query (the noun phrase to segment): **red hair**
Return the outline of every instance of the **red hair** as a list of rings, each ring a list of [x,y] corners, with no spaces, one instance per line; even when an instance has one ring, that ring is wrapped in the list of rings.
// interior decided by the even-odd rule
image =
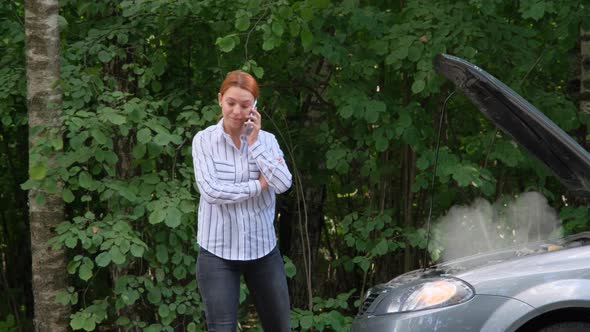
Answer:
[[[237,87],[249,91],[257,100],[259,93],[259,88],[256,79],[250,74],[240,70],[236,70],[229,73],[224,80],[221,85],[219,92],[222,96],[230,87]]]

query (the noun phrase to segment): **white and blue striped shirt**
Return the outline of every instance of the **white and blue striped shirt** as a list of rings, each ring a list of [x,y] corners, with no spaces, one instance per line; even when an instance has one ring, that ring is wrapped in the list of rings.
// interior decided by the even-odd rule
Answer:
[[[200,200],[198,214],[197,242],[203,248],[219,257],[230,260],[251,260],[266,256],[276,245],[276,236],[273,223],[275,212],[275,194],[284,192],[290,188],[292,181],[292,176],[283,158],[283,154],[274,135],[260,129],[257,141],[250,147],[244,135],[241,136],[241,149],[237,148],[229,134],[225,133],[222,119],[216,124],[196,133],[192,143],[192,152],[196,182],[200,193]],[[259,176],[262,173],[268,183],[268,188],[262,191]]]

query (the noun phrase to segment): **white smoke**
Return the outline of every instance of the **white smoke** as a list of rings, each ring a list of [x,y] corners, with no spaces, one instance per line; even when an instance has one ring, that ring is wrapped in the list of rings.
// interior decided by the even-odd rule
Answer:
[[[561,223],[555,210],[548,203],[544,196],[537,192],[526,192],[509,201],[499,201],[493,204],[484,199],[478,199],[468,206],[453,206],[446,215],[437,221],[433,228],[433,244],[430,248],[435,259],[440,255],[443,261],[449,260],[475,254],[508,247],[529,242],[542,240],[561,235]]]

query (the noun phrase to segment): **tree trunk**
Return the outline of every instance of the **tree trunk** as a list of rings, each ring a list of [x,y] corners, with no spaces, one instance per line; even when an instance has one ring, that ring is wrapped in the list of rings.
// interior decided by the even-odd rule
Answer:
[[[413,214],[413,202],[414,196],[412,192],[412,187],[415,179],[416,171],[416,153],[410,145],[404,143],[401,150],[402,154],[401,173],[401,199],[402,205],[400,209],[402,213],[403,223],[404,227],[409,228],[414,227]],[[409,271],[415,268],[416,254],[416,250],[408,244],[404,250],[403,266],[405,272]],[[403,103],[406,107],[411,102],[410,82],[408,77],[404,74],[402,85]],[[403,6],[403,2],[399,4]]]
[[[29,129],[41,126],[49,130],[29,136],[30,164],[34,161],[39,136],[54,130],[60,135],[60,124],[58,111],[61,106],[62,94],[57,84],[60,72],[59,55],[58,0],[25,0],[25,20],[27,75],[27,100]],[[56,193],[50,193],[38,188],[29,192],[29,214],[30,218],[34,307],[34,331],[60,332],[68,330],[68,325],[70,308],[56,303],[55,298],[57,292],[67,287],[66,256],[64,250],[52,250],[47,244],[48,240],[54,236],[53,229],[64,220],[64,204],[61,193],[61,184],[58,183]],[[49,170],[54,164],[55,156],[47,156],[49,161],[45,166]],[[44,203],[35,199],[39,194],[45,197]]]
[[[579,108],[579,112],[583,113],[590,114],[590,31],[585,31],[581,28],[580,33],[580,73]],[[590,145],[590,140],[586,139],[587,135],[587,129],[585,126],[581,126],[580,131],[581,131],[578,137],[581,137],[580,143],[584,148],[588,149]],[[571,201],[579,200],[581,203],[590,204],[590,199],[586,198],[571,197]]]
[[[581,41],[580,46],[581,62],[580,85],[580,99],[579,108],[581,112],[590,113],[590,31],[585,31],[581,30]]]
[[[416,169],[416,154],[410,145],[404,145],[403,150],[402,177],[402,199],[403,205],[402,209],[403,213],[404,226],[409,228],[414,227],[413,216],[413,197],[412,188],[414,181]],[[415,268],[416,253],[416,249],[407,245],[404,251],[404,271],[408,271]]]

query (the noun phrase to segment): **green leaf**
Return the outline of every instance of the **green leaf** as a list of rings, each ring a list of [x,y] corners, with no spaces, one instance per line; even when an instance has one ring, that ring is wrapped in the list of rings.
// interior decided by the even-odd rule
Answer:
[[[417,94],[423,91],[425,87],[425,81],[420,79],[419,80],[415,80],[413,84],[412,85],[411,89],[414,94]]]
[[[75,197],[72,192],[72,191],[67,188],[64,188],[63,191],[62,195],[64,202],[69,203],[73,202],[75,198]]]
[[[117,42],[122,45],[126,44],[128,41],[128,34],[127,34],[123,32],[117,34]]]
[[[164,133],[158,133],[155,137],[153,141],[158,145],[163,146],[165,146],[169,144],[171,140],[170,134]]]
[[[77,244],[78,240],[78,238],[71,234],[66,238],[65,243],[66,247],[70,248],[71,249],[75,248]]]
[[[169,259],[167,246],[162,245],[158,245],[156,248],[156,257],[159,262],[163,264],[167,263]]]
[[[119,114],[114,113],[110,113],[108,116],[108,120],[113,124],[116,125],[120,125],[126,123],[127,121],[126,117]]]
[[[158,312],[160,316],[164,318],[169,316],[168,315],[170,314],[170,310],[168,305],[166,304],[161,304],[159,307]]]
[[[141,144],[141,143],[133,147],[132,154],[134,158],[138,160],[142,159],[145,155],[147,151],[147,148],[145,144]]]
[[[407,56],[410,61],[416,62],[421,58],[422,52],[424,47],[422,43],[418,43],[409,47]]]
[[[313,315],[307,315],[309,316],[305,316],[301,317],[300,322],[302,329],[310,329],[313,325]]]
[[[46,200],[46,195],[42,192],[40,192],[35,195],[35,201],[37,205],[41,206],[45,204]]]
[[[67,266],[67,270],[69,274],[74,274],[81,263],[82,262],[78,261],[72,260],[74,261],[70,261]]]
[[[196,332],[197,330],[197,326],[194,322],[190,322],[187,327],[187,332]]]
[[[142,257],[144,252],[144,248],[142,246],[135,244],[131,244],[130,249],[131,254],[135,257],[140,258]]]
[[[94,315],[90,315],[85,321],[83,325],[83,329],[86,331],[94,331],[96,327],[96,316]]]
[[[398,135],[399,135],[405,131],[405,130],[411,126],[412,122],[412,118],[408,110],[404,110],[400,112],[399,118],[395,123],[395,130]]]
[[[256,66],[252,66],[252,70],[254,74],[257,78],[263,78],[264,74],[264,69],[262,67]]]
[[[150,141],[151,139],[151,130],[147,128],[141,128],[137,133],[137,138],[138,142],[144,144]]]
[[[38,164],[34,164],[34,165],[30,167],[29,172],[30,178],[34,180],[39,180],[44,179],[47,173],[47,169],[46,165]]]
[[[375,137],[375,147],[378,152],[381,152],[386,151],[389,146],[389,141],[385,136],[381,135]]]
[[[139,298],[139,294],[137,290],[133,289],[126,289],[121,296],[121,298],[124,302],[127,305],[131,305],[136,302]]]
[[[312,33],[309,29],[310,28],[304,27],[306,28],[303,28],[300,35],[301,39],[301,42],[304,49],[307,50],[312,43],[314,38],[313,34]]]
[[[235,41],[233,36],[227,36],[223,37],[218,37],[215,44],[219,47],[221,51],[227,53],[233,50],[235,46],[236,46]]]
[[[357,257],[353,258],[353,263],[354,263],[358,264],[361,268],[362,270],[366,272],[369,269],[370,265],[370,260],[363,256],[355,256]]]
[[[58,151],[63,149],[63,139],[60,137],[55,137],[51,139],[51,145],[52,145],[54,149]]]
[[[78,180],[78,184],[83,188],[89,189],[92,188],[93,182],[93,180],[89,173],[88,173],[85,171],[81,171],[79,174]]]
[[[105,267],[110,264],[111,260],[111,256],[108,252],[104,252],[100,254],[95,259],[97,266],[101,267]]]
[[[299,24],[296,20],[292,20],[289,24],[289,29],[292,37],[296,37],[299,33],[300,29],[300,25]]]
[[[386,239],[382,239],[375,247],[373,252],[374,252],[375,255],[380,256],[385,255],[388,251],[388,242]]]
[[[119,247],[120,250],[123,255],[127,254],[130,250],[130,244],[129,240],[125,239],[123,239],[120,244]]]
[[[274,21],[271,26],[271,29],[276,36],[280,37],[284,33],[284,29],[283,25],[279,22],[278,21]]]
[[[290,258],[286,256],[283,256],[285,273],[286,273],[287,277],[290,278],[294,277],[296,274],[296,267]]]
[[[71,296],[70,293],[64,290],[60,291],[59,291],[55,297],[55,302],[64,305],[69,305]],[[0,321],[0,325],[1,327],[1,323]]]
[[[468,46],[464,48],[463,51],[466,58],[472,58],[476,55],[477,51],[475,48]]]
[[[467,165],[457,165],[460,167],[455,167],[452,176],[455,181],[462,187],[468,186],[472,181],[473,179],[473,174],[477,172],[477,168],[476,170],[473,166]]]
[[[115,246],[114,246],[110,248],[109,253],[113,262],[116,264],[120,265],[124,263],[125,263],[126,260],[125,255],[123,255],[119,247]]]
[[[158,304],[160,303],[162,298],[160,289],[156,287],[154,287],[148,291],[148,293],[147,297],[149,302],[153,304]]]
[[[11,119],[10,115],[6,114],[2,117],[2,121],[3,125],[7,127],[11,125],[12,123],[12,117]]]
[[[379,117],[379,112],[374,108],[365,108],[365,120],[369,123],[374,123],[378,121]]]
[[[161,209],[157,209],[150,214],[148,219],[150,224],[156,224],[160,223],[165,220],[166,215],[166,211]]]
[[[79,330],[83,328],[85,324],[86,320],[89,315],[90,314],[84,313],[75,313],[70,321],[70,326],[71,326],[73,330]]]
[[[268,37],[268,38],[264,40],[262,47],[263,50],[265,51],[269,51],[275,48],[276,44],[276,39],[273,37]]]
[[[338,109],[338,113],[343,117],[341,118],[347,119],[351,117],[354,112],[354,109],[352,105],[348,104]]]
[[[239,31],[247,31],[250,26],[250,18],[247,16],[245,15],[238,18],[235,23],[235,28]]]
[[[505,164],[510,167],[515,167],[524,160],[524,156],[515,142],[503,139],[502,139],[495,142],[493,149],[489,157],[493,159],[497,159],[501,161]]]
[[[179,226],[181,222],[181,218],[182,214],[176,207],[171,207],[167,209],[166,214],[165,224],[169,227],[171,228],[175,228]]]
[[[331,149],[327,151],[326,155],[327,159],[327,165],[326,165],[328,169],[335,169],[341,161],[341,160],[345,158],[346,154],[346,150],[345,150],[341,148],[334,148],[336,149]]]
[[[389,41],[385,40],[378,39],[371,42],[370,45],[371,49],[375,50],[375,53],[380,56],[384,55],[388,52],[389,48]]]
[[[97,129],[93,129],[92,131],[91,129],[91,134],[95,141],[100,144],[103,145],[107,143],[107,138],[101,130]]]
[[[80,279],[87,281],[92,277],[92,272],[93,266],[94,265],[85,263],[81,265],[78,272]]]
[[[180,265],[174,269],[173,274],[176,279],[181,280],[185,278],[186,276],[186,269],[184,266]]]
[[[20,186],[22,190],[29,190],[35,187],[37,184],[36,180],[30,179],[28,179],[28,180],[21,184]]]
[[[538,1],[538,2],[533,3],[530,7],[522,9],[522,17],[526,19],[527,18],[531,18],[537,21],[543,17],[545,13],[545,8],[546,4],[542,1]]]
[[[390,60],[392,64],[394,59],[401,60],[405,59],[408,55],[409,51],[409,47],[404,47],[402,46],[392,51],[391,55],[392,59]]]
[[[99,52],[98,57],[101,62],[106,63],[112,60],[112,54],[104,50],[103,50]]]
[[[116,321],[115,323],[120,326],[125,326],[129,325],[131,321],[130,320],[128,317],[124,316],[119,316]]]

